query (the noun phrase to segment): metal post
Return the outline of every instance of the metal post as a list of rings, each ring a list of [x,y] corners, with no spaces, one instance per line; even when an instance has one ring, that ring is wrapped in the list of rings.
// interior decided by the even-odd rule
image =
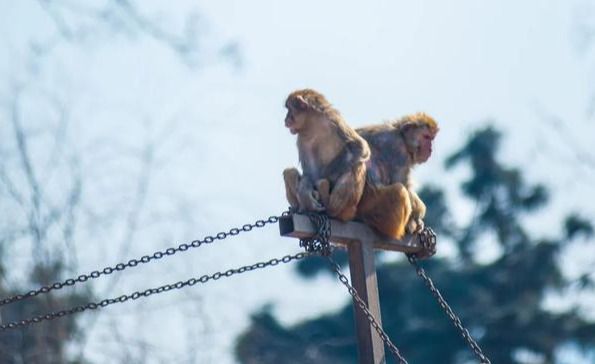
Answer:
[[[418,236],[407,236],[401,240],[392,240],[379,237],[368,227],[362,223],[354,222],[343,223],[335,220],[331,220],[331,232],[330,241],[336,244],[346,245],[348,249],[351,278],[352,285],[366,304],[378,323],[381,324],[380,309],[374,254],[374,249],[392,250],[408,253],[415,253],[421,251],[422,247]],[[354,300],[355,323],[356,327],[359,358],[359,364],[378,364],[385,363],[384,345],[380,337],[370,324],[366,316]],[[308,238],[314,236],[316,232],[307,216],[293,215],[282,217],[279,222],[281,236]]]
[[[356,241],[348,246],[349,264],[351,279],[351,283],[367,306],[379,325],[381,325],[381,317],[374,254],[372,242],[366,242]],[[359,363],[364,364],[381,364],[385,363],[385,355],[383,342],[379,335],[372,327],[366,316],[358,306],[354,298],[353,307],[354,305],[355,322],[358,346]]]

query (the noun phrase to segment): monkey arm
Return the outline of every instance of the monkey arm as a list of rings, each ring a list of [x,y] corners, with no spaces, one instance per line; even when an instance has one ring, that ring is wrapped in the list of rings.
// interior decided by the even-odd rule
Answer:
[[[327,211],[329,215],[343,221],[348,221],[353,219],[356,214],[358,204],[362,195],[366,177],[365,168],[365,164],[362,162],[355,165],[352,170],[341,175],[337,180],[330,193]]]
[[[369,158],[370,154],[369,146],[362,138],[358,138],[347,143],[343,149],[331,163],[326,166],[323,175],[326,177],[316,182],[317,189],[329,215],[343,221],[347,221],[351,220],[355,217],[358,204],[361,198],[366,180],[366,162]]]
[[[321,203],[326,207],[328,207],[330,202],[330,183],[328,179],[321,179],[316,182],[316,188],[319,194]]]
[[[301,178],[298,185],[297,193],[297,197],[299,204],[300,210],[305,211],[315,211],[317,212],[325,210],[325,206],[320,202],[320,194],[314,187],[313,181],[309,177],[304,175]]]
[[[306,176],[302,176],[296,168],[286,168],[283,173],[286,191],[286,196],[289,203],[292,208],[298,211],[322,211],[325,209],[319,200],[320,199],[320,195],[315,189],[311,179]]]
[[[295,210],[299,210],[299,202],[297,196],[298,187],[300,179],[300,175],[299,171],[295,168],[288,168],[283,171],[284,184],[285,182],[286,196],[287,200],[291,208]]]
[[[407,232],[411,233],[415,233],[420,232],[424,228],[424,224],[423,219],[426,213],[426,207],[424,203],[414,190],[408,188],[409,195],[411,203],[412,211],[410,218],[407,224]]]
[[[348,151],[351,158],[354,163],[359,162],[364,162],[370,159],[371,153],[370,148],[366,140],[364,140],[361,136],[357,136],[357,139],[354,140],[347,143],[346,148]]]
[[[417,194],[416,192],[409,188],[409,193],[412,206],[412,214],[419,218],[424,218],[426,213],[426,208],[425,204]]]

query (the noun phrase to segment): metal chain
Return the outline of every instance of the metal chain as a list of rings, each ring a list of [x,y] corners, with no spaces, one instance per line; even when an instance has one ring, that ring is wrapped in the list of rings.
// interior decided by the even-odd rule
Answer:
[[[329,256],[331,253],[330,239],[331,231],[331,225],[328,216],[321,213],[305,212],[304,214],[307,216],[315,227],[317,232],[316,235],[310,238],[304,238],[299,240],[300,247],[303,247],[308,252],[316,252],[324,256]]]
[[[143,256],[138,259],[132,259],[125,263],[119,263],[113,266],[106,267],[101,270],[96,270],[86,274],[82,274],[77,277],[54,283],[29,292],[8,297],[0,300],[0,306],[6,305],[15,302],[20,301],[56,290],[60,289],[66,286],[70,286],[103,276],[111,274],[116,271],[122,271],[128,268],[133,268],[140,264],[145,264],[177,253],[186,251],[192,248],[197,248],[204,244],[210,244],[217,240],[223,240],[230,236],[234,236],[244,232],[248,232],[256,228],[261,228],[269,224],[277,223],[279,220],[279,216],[271,216],[265,220],[258,220],[254,223],[244,225],[240,228],[233,228],[226,232],[220,232],[213,236],[207,236],[200,240],[195,240],[188,243],[183,243],[176,247],[172,247]],[[281,215],[285,215],[289,212],[285,212]]]
[[[427,258],[431,257],[436,254],[437,248],[436,249],[437,242],[437,238],[435,232],[431,228],[426,226],[422,230],[422,231],[418,233],[422,249],[420,252],[414,254],[416,258],[421,259]]]
[[[261,262],[222,272],[217,272],[210,275],[204,275],[198,278],[192,278],[185,281],[181,281],[172,284],[168,284],[158,287],[135,292],[130,294],[125,294],[115,298],[105,299],[99,302],[93,302],[67,309],[33,317],[0,325],[0,331],[23,327],[42,322],[89,310],[94,310],[108,306],[117,303],[123,303],[130,300],[136,300],[140,298],[162,293],[175,289],[180,289],[186,287],[193,286],[199,283],[205,283],[211,280],[216,280],[251,271],[265,268],[271,266],[275,266],[281,263],[288,263],[294,260],[300,260],[313,254],[306,252],[301,252],[294,255],[287,255],[281,258],[274,258],[265,262]]]
[[[437,301],[440,306],[450,319],[456,328],[460,331],[461,335],[478,358],[482,364],[492,364],[488,358],[483,352],[481,348],[475,340],[471,336],[468,330],[463,325],[461,320],[454,312],[448,304],[425,271],[419,264],[418,259],[413,253],[407,256],[409,261],[415,268],[418,276],[420,276]]]
[[[328,216],[322,214],[312,213],[307,213],[307,215],[317,231],[316,235],[312,238],[300,239],[300,246],[304,247],[309,252],[316,252],[326,257],[342,284],[346,286],[349,293],[358,304],[358,306],[362,311],[368,320],[371,326],[375,329],[379,336],[400,364],[408,364],[407,360],[403,357],[398,349],[394,344],[370,311],[367,304],[365,303],[356,290],[349,282],[348,278],[342,273],[340,265],[334,261],[331,255],[332,249],[329,239],[331,234],[331,224]]]

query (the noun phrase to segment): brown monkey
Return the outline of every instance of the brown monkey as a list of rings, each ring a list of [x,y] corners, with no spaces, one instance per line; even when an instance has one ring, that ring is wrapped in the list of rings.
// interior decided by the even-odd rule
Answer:
[[[329,216],[345,221],[354,219],[358,204],[362,194],[366,178],[366,162],[370,156],[370,150],[365,140],[349,127],[337,110],[333,108],[323,95],[311,89],[293,91],[287,98],[285,105],[288,111],[285,120],[285,125],[292,134],[297,134],[297,144],[303,175],[300,175],[297,169],[293,168],[286,169],[283,173],[286,187],[287,198],[292,208],[302,211],[326,211]]]
[[[361,128],[356,131],[368,142],[372,154],[371,158],[367,163],[367,171],[366,184],[362,198],[358,207],[357,217],[384,235],[398,239],[402,238],[405,232],[412,233],[421,231],[426,210],[425,204],[413,190],[410,172],[414,165],[424,163],[432,154],[432,143],[439,129],[434,119],[423,113],[417,113],[393,122]]]

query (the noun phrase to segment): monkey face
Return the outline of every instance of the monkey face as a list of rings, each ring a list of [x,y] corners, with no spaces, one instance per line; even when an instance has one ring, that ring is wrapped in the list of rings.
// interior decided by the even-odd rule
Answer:
[[[422,163],[427,161],[431,155],[432,151],[432,145],[435,134],[430,131],[426,129],[422,129],[420,133],[417,136],[417,141],[418,143],[416,155],[416,163]]]
[[[291,134],[297,134],[305,128],[307,120],[307,114],[304,112],[299,112],[289,105],[287,114],[285,120],[285,126],[290,130]]]
[[[300,94],[292,95],[287,98],[285,105],[288,111],[285,120],[285,126],[289,129],[292,134],[297,134],[305,128],[307,120],[307,112],[309,108],[308,104],[304,98]]]
[[[406,147],[413,159],[413,163],[418,164],[426,162],[432,154],[432,146],[433,140],[436,135],[436,131],[427,127],[413,124],[404,126],[404,136]]]

